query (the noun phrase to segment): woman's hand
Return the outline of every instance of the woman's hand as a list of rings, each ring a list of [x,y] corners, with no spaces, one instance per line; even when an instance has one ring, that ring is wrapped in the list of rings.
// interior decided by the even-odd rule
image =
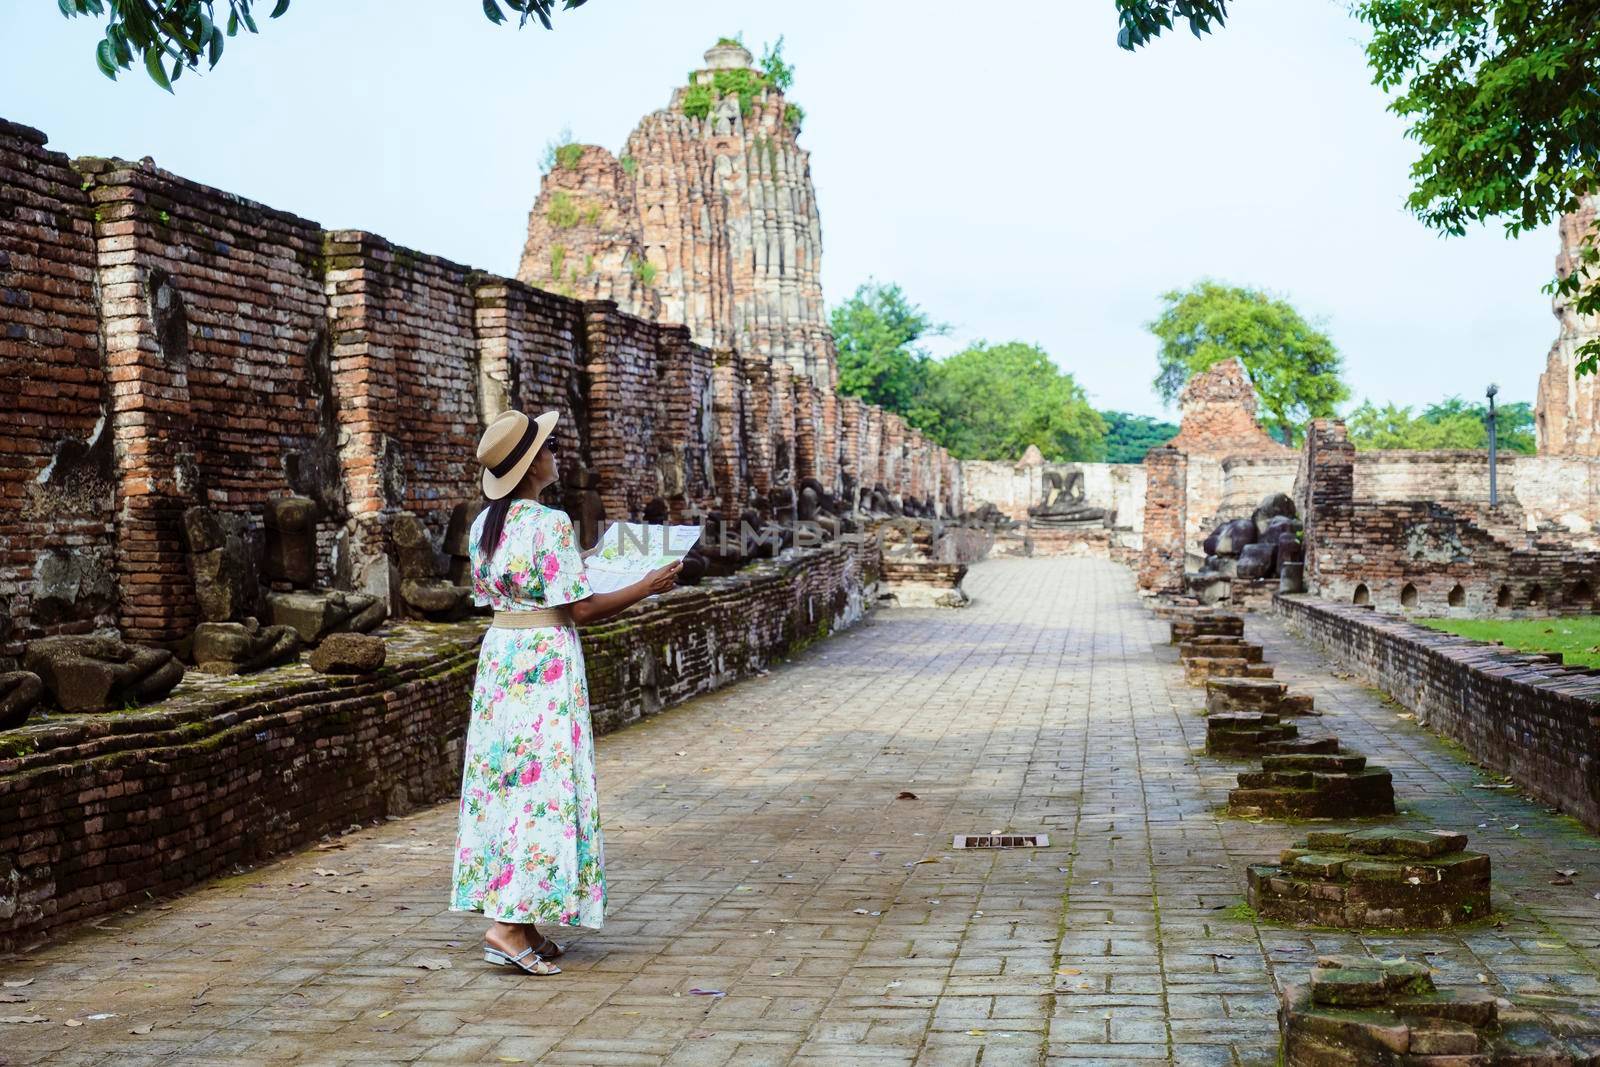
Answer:
[[[645,579],[648,591],[645,595],[655,595],[667,592],[674,588],[682,565],[681,561],[674,562],[651,572]]]

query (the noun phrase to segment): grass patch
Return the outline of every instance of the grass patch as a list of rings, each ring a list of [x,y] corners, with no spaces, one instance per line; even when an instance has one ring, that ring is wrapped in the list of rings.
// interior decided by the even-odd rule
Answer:
[[[1501,643],[1510,648],[1526,652],[1560,652],[1566,664],[1588,667],[1600,667],[1600,616],[1588,615],[1561,618],[1507,620],[1485,619],[1425,618],[1411,620],[1429,628],[1476,640]]]

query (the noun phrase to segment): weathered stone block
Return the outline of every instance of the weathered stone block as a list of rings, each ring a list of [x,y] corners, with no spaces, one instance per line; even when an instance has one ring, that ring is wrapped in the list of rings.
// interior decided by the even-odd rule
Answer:
[[[37,675],[27,671],[12,671],[0,674],[0,729],[11,729],[24,725],[32,711],[44,693],[43,683]]]
[[[58,706],[65,711],[95,711],[121,707],[128,702],[147,703],[164,697],[183,678],[184,668],[169,651],[126,644],[117,637],[90,635],[48,637],[29,643],[24,655],[24,668],[37,675]]]
[[[315,501],[304,497],[287,497],[269,500],[264,509],[264,573],[269,580],[286,582],[297,588],[309,588],[315,585],[317,568],[316,531],[319,509]]]
[[[222,674],[247,673],[294,660],[299,652],[302,644],[299,634],[289,627],[280,625],[261,627],[254,618],[241,622],[210,622],[199,624],[194,634],[193,655],[197,668],[205,673]]]
[[[382,623],[387,616],[387,606],[375,596],[339,591],[269,593],[266,597],[269,621],[274,625],[287,626],[296,631],[306,644],[316,644],[328,634],[338,632],[368,632]]]
[[[322,673],[369,673],[383,666],[386,656],[386,645],[382,638],[373,635],[354,633],[337,633],[328,636],[312,653],[309,660],[311,668]]]
[[[1242,616],[1223,612],[1192,612],[1173,619],[1170,624],[1170,643],[1179,644],[1191,638],[1204,635],[1214,635],[1242,637],[1244,630],[1244,620]]]

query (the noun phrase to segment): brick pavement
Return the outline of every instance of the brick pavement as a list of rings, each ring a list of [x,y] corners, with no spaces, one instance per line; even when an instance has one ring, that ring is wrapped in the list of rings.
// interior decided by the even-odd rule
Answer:
[[[49,1023],[0,1025],[0,1063],[351,1063],[356,1062],[615,1064],[1266,1064],[1275,1061],[1275,981],[1301,979],[1319,952],[1351,950],[1425,958],[1448,980],[1522,991],[1600,995],[1600,843],[1571,823],[1494,784],[1375,694],[1338,675],[1268,618],[1250,621],[1282,676],[1311,691],[1347,743],[1394,770],[1402,824],[1464,828],[1495,863],[1498,925],[1410,938],[1298,931],[1256,923],[1241,905],[1245,864],[1269,857],[1304,829],[1218,814],[1239,765],[1195,755],[1203,740],[1200,691],[1186,686],[1161,625],[1139,605],[1127,570],[1095,560],[990,560],[967,578],[977,603],[965,610],[892,611],[761,676],[600,740],[600,773],[614,903],[605,931],[573,938],[559,978],[519,978],[481,964],[474,950],[482,923],[444,910],[454,812],[449,805],[391,822],[146,909],[105,919],[83,935],[0,965],[22,1003],[0,1005],[0,1014],[44,1014]],[[1048,831],[1049,849],[954,853],[953,832]],[[1573,886],[1550,886],[1556,868],[1579,868]]]

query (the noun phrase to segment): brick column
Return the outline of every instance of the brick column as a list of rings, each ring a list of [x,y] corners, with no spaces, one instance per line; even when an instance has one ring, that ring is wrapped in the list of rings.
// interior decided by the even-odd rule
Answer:
[[[1336,563],[1329,555],[1327,541],[1348,528],[1353,508],[1353,477],[1355,448],[1349,440],[1343,422],[1331,419],[1315,419],[1307,430],[1304,448],[1305,494],[1303,509],[1304,572],[1307,591],[1316,594],[1321,592],[1323,571]]]
[[[1141,593],[1161,595],[1182,592],[1185,556],[1187,458],[1184,452],[1164,446],[1151,450],[1145,457],[1147,484],[1144,516],[1143,545],[1138,574],[1138,585]]]

